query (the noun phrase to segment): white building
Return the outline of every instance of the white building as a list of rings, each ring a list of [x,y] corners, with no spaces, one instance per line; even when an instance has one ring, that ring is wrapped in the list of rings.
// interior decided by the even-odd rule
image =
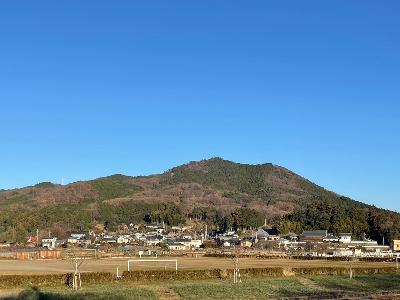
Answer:
[[[147,237],[145,241],[145,244],[148,246],[155,246],[162,242],[162,239],[160,239],[156,237]]]
[[[361,256],[362,254],[362,250],[360,249],[352,248],[354,249],[346,248],[338,248],[333,251],[333,256],[340,257],[344,257]]]
[[[128,235],[120,235],[122,236],[118,236],[117,241],[118,244],[126,244],[130,243],[131,239],[132,238]]]
[[[231,243],[227,241],[226,240],[223,244],[224,247],[231,247]]]
[[[200,247],[202,244],[202,240],[196,240],[192,239],[190,242],[190,247],[193,248],[200,248]]]
[[[342,243],[351,243],[352,239],[352,234],[350,233],[340,233],[339,236],[339,242]]]
[[[175,244],[168,245],[168,247],[170,250],[179,251],[186,250],[186,249],[185,245],[184,245],[180,243],[173,243]]]
[[[48,237],[50,238],[43,238],[41,242],[42,247],[50,249],[54,249],[56,246],[57,238],[55,237],[52,238]]]
[[[339,238],[338,238],[332,234],[331,233],[327,233],[329,234],[324,238],[323,237],[323,242],[331,242],[329,243],[335,242],[339,242]]]
[[[193,240],[189,239],[184,239],[184,238],[182,239],[178,239],[177,238],[176,243],[182,244],[184,245],[186,250],[189,250],[191,247],[191,241]]]

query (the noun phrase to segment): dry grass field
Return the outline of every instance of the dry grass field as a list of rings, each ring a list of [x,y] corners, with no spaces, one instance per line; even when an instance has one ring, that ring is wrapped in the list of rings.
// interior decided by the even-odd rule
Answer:
[[[67,273],[73,271],[73,266],[71,260],[30,260],[26,261],[14,260],[0,260],[0,275],[44,274],[59,273]],[[350,263],[343,261],[330,261],[320,260],[314,261],[287,259],[268,259],[246,258],[239,259],[239,268],[257,268],[280,267],[347,267]],[[231,269],[235,266],[233,260],[229,258],[200,257],[196,258],[181,257],[175,258],[169,257],[165,259],[178,259],[178,269],[183,270],[225,269]],[[127,270],[127,264],[128,258],[113,258],[108,259],[89,259],[84,261],[81,267],[81,272],[110,272],[115,273],[118,266],[120,272]],[[134,270],[169,270],[175,268],[174,263],[154,263],[145,261],[134,266]],[[353,267],[379,268],[392,266],[395,264],[389,263],[354,262]]]
[[[5,284],[0,289],[0,299],[16,300],[37,299],[77,300],[86,299],[118,299],[122,300],[143,299],[169,299],[280,299],[288,297],[287,299],[336,299],[400,299],[399,274],[395,270],[387,274],[356,274],[355,279],[349,279],[348,275],[318,276],[320,275],[272,276],[243,276],[241,285],[233,285],[231,275],[223,278],[203,279],[190,278],[182,280],[177,280],[172,278],[149,280],[130,281],[126,273],[123,281],[113,279],[96,281],[84,280],[83,287],[80,292],[74,292],[61,282],[53,284],[35,285],[34,276],[27,281],[17,286]],[[73,266],[70,260],[32,260],[28,261],[10,260],[0,260],[0,275],[24,275],[63,274],[73,272]],[[255,268],[349,268],[349,262],[341,261],[312,260],[240,258],[239,263],[240,269]],[[232,269],[234,265],[233,259],[227,258],[203,257],[169,257],[164,259],[178,259],[178,270]],[[111,258],[107,259],[91,259],[85,260],[81,267],[82,272],[110,272],[115,274],[118,266],[120,272],[126,271],[128,258]],[[143,258],[143,262],[135,266],[133,270],[155,270],[174,269],[174,263],[157,263],[147,262]],[[377,268],[394,267],[393,263],[377,263],[353,262],[353,268]],[[59,276],[50,275],[51,278]],[[24,276],[15,276],[19,278]]]
[[[233,284],[231,279],[179,282],[167,281],[143,284],[123,284],[115,283],[96,285],[84,285],[81,291],[75,292],[64,287],[46,287],[38,289],[21,288],[17,289],[0,290],[0,299],[15,300],[39,299],[54,300],[139,300],[182,300],[189,299],[193,300],[214,299],[266,299],[270,300],[285,299],[289,300],[300,299],[319,300],[323,299],[360,300],[394,300],[400,298],[400,290],[399,285],[400,275],[394,274],[381,274],[377,275],[366,275],[358,276],[351,280],[347,277],[339,276],[324,276],[277,278],[246,278],[239,284]]]

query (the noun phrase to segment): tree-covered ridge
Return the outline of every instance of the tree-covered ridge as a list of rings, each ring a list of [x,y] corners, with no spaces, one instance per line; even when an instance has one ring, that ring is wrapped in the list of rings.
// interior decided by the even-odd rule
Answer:
[[[247,195],[253,199],[262,199],[267,204],[273,204],[279,201],[293,202],[297,205],[302,206],[315,201],[326,201],[332,203],[347,205],[351,205],[353,200],[338,195],[323,188],[300,176],[284,168],[270,164],[254,165],[240,164],[218,158],[191,163],[178,167],[174,168],[164,174],[162,180],[162,184],[197,183],[206,186],[210,186],[216,189],[224,191],[225,195],[236,197]]]
[[[50,206],[43,208],[37,208],[27,211],[4,210],[0,212],[0,242],[12,242],[22,243],[26,242],[28,236],[35,236],[37,228],[46,234],[49,232],[61,238],[65,237],[68,231],[79,229],[92,229],[97,227],[104,228],[111,230],[116,230],[119,224],[162,223],[168,226],[183,224],[190,218],[195,218],[195,214],[199,212],[196,208],[191,214],[184,214],[180,208],[175,204],[153,203],[145,203],[125,202],[119,205],[113,205],[103,202],[97,203],[87,203],[59,205]],[[198,219],[210,225],[210,230],[223,230],[236,229],[255,228],[263,224],[263,215],[254,210],[246,208],[235,209],[232,213],[224,213],[217,209],[200,209],[201,215]]]
[[[375,208],[333,193],[282,167],[270,164],[254,165],[240,164],[218,158],[213,158],[176,167],[160,175],[133,177],[121,175],[115,175],[88,181],[82,181],[63,186],[49,183],[44,183],[20,189],[0,191],[0,240],[6,240],[6,236],[16,241],[16,236],[22,237],[37,228],[54,232],[56,228],[71,229],[78,227],[87,229],[106,223],[112,227],[119,223],[131,223],[147,221],[175,224],[194,218],[220,229],[235,228],[252,228],[263,224],[264,217],[271,225],[277,223],[282,232],[291,231],[298,232],[308,229],[326,229],[332,232],[349,231],[359,235],[364,233],[375,239],[381,239],[383,235],[389,240],[398,234],[400,227],[399,214]]]
[[[268,187],[266,183],[266,178],[273,168],[272,164],[258,165],[249,165],[233,163],[219,158],[215,158],[207,161],[194,162],[187,165],[175,168],[166,173],[164,183],[171,184],[175,184],[183,182],[188,183],[192,182],[216,187],[220,189],[229,190],[245,193],[250,195],[264,197],[267,193]]]
[[[300,233],[305,230],[327,230],[336,235],[340,233],[352,233],[355,237],[360,238],[368,237],[375,240],[382,241],[384,237],[387,243],[395,239],[400,239],[400,214],[386,210],[379,209],[373,206],[343,205],[337,205],[325,202],[316,202],[282,218],[277,224],[278,230],[282,233],[290,233],[288,232]]]
[[[109,199],[120,197],[124,197],[135,193],[144,189],[140,186],[135,184],[132,177],[117,174],[112,176],[96,179],[89,182],[92,187],[96,190],[98,194],[100,199],[104,200]]]
[[[288,170],[271,164],[255,165],[240,164],[217,158],[195,162],[174,168],[163,174],[144,177],[133,177],[121,175],[115,175],[84,182],[79,182],[64,186],[45,183],[23,189],[8,191],[0,191],[0,204],[8,202],[18,203],[12,199],[23,199],[27,204],[31,200],[32,204],[37,203],[40,207],[48,204],[69,203],[78,203],[84,201],[110,200],[116,198],[129,197],[133,200],[137,199],[139,194],[143,196],[143,201],[149,201],[156,198],[162,201],[171,201],[165,196],[166,191],[172,187],[187,189],[188,185],[182,187],[184,183],[190,184],[194,183],[203,188],[204,192],[211,190],[232,202],[247,204],[261,200],[263,204],[274,205],[280,202],[291,203],[300,207],[315,201],[327,201],[334,203],[347,205],[353,201],[339,196],[320,187]]]

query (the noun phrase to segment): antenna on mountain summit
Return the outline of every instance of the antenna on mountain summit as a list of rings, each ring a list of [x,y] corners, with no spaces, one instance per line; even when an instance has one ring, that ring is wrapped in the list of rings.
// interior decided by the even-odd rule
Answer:
[[[61,185],[64,185],[64,178],[62,176],[61,181]]]

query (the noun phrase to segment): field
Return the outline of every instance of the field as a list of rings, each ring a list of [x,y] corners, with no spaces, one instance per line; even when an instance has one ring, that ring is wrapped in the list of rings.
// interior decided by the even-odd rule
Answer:
[[[73,271],[73,267],[70,261],[64,260],[34,260],[28,261],[0,260],[0,275],[3,275],[0,292],[0,299],[59,299],[63,300],[92,299],[114,299],[119,300],[142,299],[280,299],[356,299],[400,299],[400,273],[396,273],[395,264],[391,263],[375,263],[353,262],[353,270],[368,269],[372,270],[372,274],[366,274],[356,271],[352,280],[346,275],[320,276],[317,271],[312,275],[306,272],[310,268],[314,270],[327,268],[331,270],[342,269],[348,270],[349,262],[323,261],[312,261],[288,259],[267,259],[245,258],[239,260],[239,266],[242,271],[242,283],[234,285],[229,272],[220,278],[200,277],[201,272],[208,269],[212,273],[214,269],[228,270],[233,268],[234,264],[232,259],[226,258],[192,257],[177,258],[182,277],[150,277],[161,273],[166,275],[165,268],[170,271],[174,269],[174,265],[169,263],[153,265],[149,262],[135,267],[135,271],[154,270],[150,275],[143,272],[137,273],[149,276],[136,280],[129,277],[127,272],[125,280],[116,280],[111,276],[95,277],[91,280],[84,278],[82,291],[74,292],[59,281],[55,284],[36,284],[34,278],[46,274],[50,274],[47,278],[54,278]],[[109,272],[115,274],[118,266],[120,274],[127,269],[127,259],[84,260],[81,270],[85,272]],[[290,273],[276,276],[268,273],[246,272],[246,270],[263,270],[276,268],[305,270],[304,273]],[[22,284],[12,285],[13,275],[24,276],[29,279]],[[392,273],[382,274],[373,274],[375,270],[382,270],[386,268]],[[4,275],[11,275],[9,279]]]
[[[40,274],[63,273],[73,272],[73,266],[69,260],[31,260],[27,261],[11,260],[0,260],[0,275]],[[239,268],[258,268],[281,267],[348,267],[349,263],[344,261],[314,261],[281,259],[266,259],[244,258],[239,260]],[[196,258],[182,257],[173,258],[169,257],[168,259],[178,259],[178,270],[227,269],[233,269],[234,263],[232,259],[226,258],[200,257]],[[117,266],[120,272],[127,270],[127,258],[121,259],[117,259],[85,260],[81,268],[81,272],[109,272],[116,273]],[[174,265],[170,263],[159,264],[147,263],[141,263],[135,267],[135,270],[160,269],[173,269]],[[395,265],[390,263],[376,263],[354,262],[352,266],[357,267],[380,268]]]
[[[44,288],[40,290],[18,290],[2,291],[3,296],[7,295],[8,299],[59,299],[63,300],[94,299],[136,300],[141,299],[167,299],[171,300],[180,299],[280,299],[327,299],[400,299],[400,275],[391,274],[389,275],[377,275],[359,276],[351,280],[346,277],[333,276],[325,277],[273,278],[258,278],[246,279],[242,283],[235,285],[229,280],[196,281],[180,283],[165,282],[143,285],[110,284],[104,285],[85,286],[79,293],[63,288]]]

